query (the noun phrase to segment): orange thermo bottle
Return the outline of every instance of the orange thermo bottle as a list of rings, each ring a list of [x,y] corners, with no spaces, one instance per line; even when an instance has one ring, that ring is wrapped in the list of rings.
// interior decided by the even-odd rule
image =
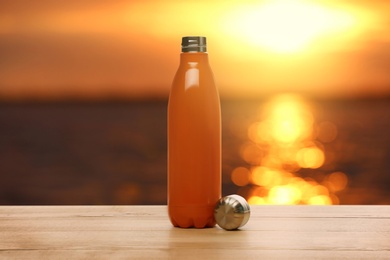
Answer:
[[[168,213],[173,226],[185,228],[193,227],[198,228],[211,227],[215,225],[214,214],[214,208],[221,195],[221,117],[219,96],[209,64],[205,37],[194,36],[182,38],[182,52],[180,56],[180,65],[173,81],[168,104]]]

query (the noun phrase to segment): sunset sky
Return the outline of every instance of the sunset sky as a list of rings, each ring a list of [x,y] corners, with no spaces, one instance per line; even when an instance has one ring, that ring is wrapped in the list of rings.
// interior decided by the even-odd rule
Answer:
[[[298,0],[218,1],[132,0],[114,0],[54,1],[2,0],[0,4],[0,98],[7,99],[42,98],[54,98],[167,97],[172,79],[179,63],[180,43],[182,35],[205,35],[208,39],[210,62],[222,97],[253,97],[288,91],[328,97],[381,96],[390,95],[390,2],[384,0],[362,1],[308,1]]]

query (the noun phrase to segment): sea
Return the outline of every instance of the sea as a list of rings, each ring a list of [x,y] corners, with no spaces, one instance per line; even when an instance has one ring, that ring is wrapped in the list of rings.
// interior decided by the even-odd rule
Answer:
[[[167,201],[167,99],[155,100],[112,101],[10,102],[0,102],[0,205],[165,205]],[[294,168],[294,176],[313,180],[320,185],[327,176],[335,172],[340,172],[346,175],[348,180],[347,185],[335,193],[339,199],[338,204],[347,205],[390,205],[390,99],[384,98],[368,99],[306,100],[310,106],[312,119],[311,123],[319,127],[322,123],[333,128],[331,138],[322,142],[312,135],[312,142],[322,149],[325,160],[315,167],[310,168]],[[257,184],[252,183],[249,176],[247,181],[238,185],[232,181],[232,172],[239,167],[250,170],[257,166],[243,156],[243,147],[252,141],[248,133],[251,125],[262,120],[260,114],[269,100],[265,99],[253,100],[221,100],[222,126],[222,195],[239,194],[249,199],[252,190]]]

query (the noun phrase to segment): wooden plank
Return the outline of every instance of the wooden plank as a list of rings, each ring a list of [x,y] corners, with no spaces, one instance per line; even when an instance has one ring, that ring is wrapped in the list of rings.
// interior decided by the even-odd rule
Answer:
[[[165,206],[2,206],[0,210],[0,257],[13,258],[43,258],[93,258],[102,259],[114,257],[135,258],[198,258],[202,257],[232,259],[243,257],[250,259],[266,258],[313,259],[335,258],[366,259],[390,259],[390,206],[252,206],[252,215],[247,225],[238,231],[226,231],[219,228],[203,229],[181,229],[172,227],[169,222]]]

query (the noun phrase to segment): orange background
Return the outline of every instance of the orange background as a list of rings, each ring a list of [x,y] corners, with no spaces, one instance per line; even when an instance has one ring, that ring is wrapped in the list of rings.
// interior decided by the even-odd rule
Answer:
[[[5,99],[42,99],[85,98],[90,99],[167,97],[172,79],[178,65],[181,37],[187,35],[204,35],[208,37],[210,60],[222,97],[255,97],[287,91],[299,92],[322,97],[384,96],[390,94],[390,4],[386,1],[277,1],[176,1],[172,0],[124,1],[51,1],[3,0],[0,9],[0,98]]]

